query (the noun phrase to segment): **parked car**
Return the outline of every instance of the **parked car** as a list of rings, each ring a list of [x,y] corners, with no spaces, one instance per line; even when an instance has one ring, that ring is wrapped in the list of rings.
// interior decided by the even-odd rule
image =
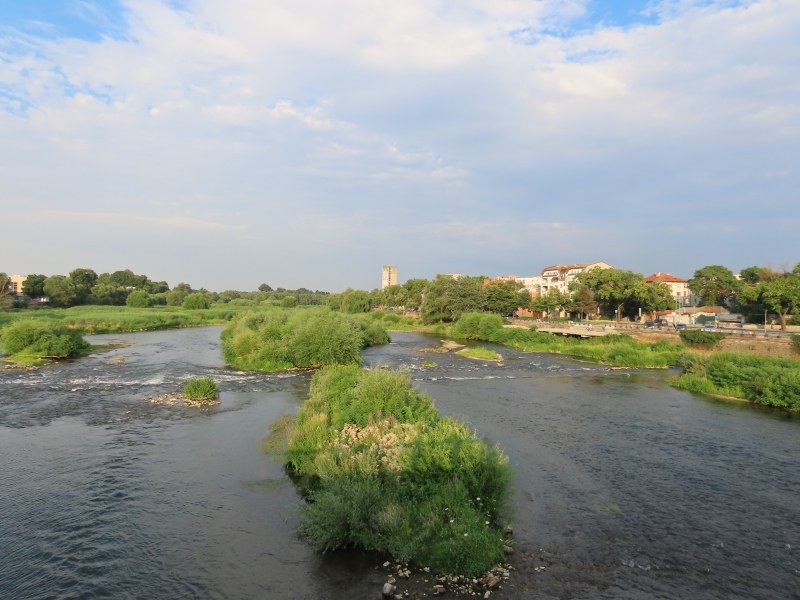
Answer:
[[[717,328],[715,323],[705,323],[703,326],[703,330],[706,331],[716,331]]]
[[[655,326],[655,325],[654,321],[650,320],[649,320],[644,324],[646,328],[654,328]]]
[[[674,327],[678,330],[685,330],[687,329],[687,325],[683,323],[679,323]]]

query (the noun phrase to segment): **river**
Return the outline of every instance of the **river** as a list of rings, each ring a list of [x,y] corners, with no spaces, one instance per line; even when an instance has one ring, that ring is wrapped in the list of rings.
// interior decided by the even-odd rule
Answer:
[[[125,342],[123,347],[35,371],[0,370],[0,598],[299,599],[377,598],[384,576],[375,557],[349,553],[317,556],[297,533],[298,495],[279,464],[258,448],[271,421],[300,407],[308,388],[308,374],[266,375],[224,369],[219,352],[219,327],[87,338],[93,343]],[[394,333],[392,344],[367,350],[365,364],[408,368],[417,386],[430,394],[441,413],[459,418],[508,453],[515,474],[512,522],[515,540],[512,577],[491,598],[523,599],[686,598],[800,598],[800,418],[744,404],[715,401],[670,388],[668,371],[619,371],[558,357],[497,348],[506,358],[501,365],[419,350],[438,346],[437,339],[411,333]],[[202,410],[149,401],[160,394],[180,389],[187,377],[210,374],[222,388],[220,406]]]

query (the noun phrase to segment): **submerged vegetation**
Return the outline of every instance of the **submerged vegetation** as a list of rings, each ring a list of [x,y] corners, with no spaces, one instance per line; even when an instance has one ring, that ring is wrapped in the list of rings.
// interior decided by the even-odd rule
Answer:
[[[381,324],[356,315],[347,315],[333,311],[325,307],[310,307],[306,308],[285,309],[277,308],[245,313],[230,323],[222,333],[223,356],[227,364],[240,369],[267,371],[277,371],[295,368],[310,368],[336,364],[360,364],[360,351],[372,345],[387,343],[389,339]]]
[[[461,423],[440,416],[427,396],[415,391],[407,374],[388,371],[365,371],[353,366],[333,366],[317,372],[313,378],[310,396],[298,413],[285,456],[309,501],[302,511],[303,530],[317,550],[324,551],[350,547],[388,553],[398,560],[415,562],[441,572],[477,576],[504,559],[504,544],[501,518],[511,479],[506,457],[497,447],[490,447]]]

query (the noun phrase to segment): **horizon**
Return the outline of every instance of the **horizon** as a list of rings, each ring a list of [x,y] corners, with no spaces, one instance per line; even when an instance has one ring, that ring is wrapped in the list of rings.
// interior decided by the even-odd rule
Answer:
[[[212,290],[251,290],[260,285],[333,291],[379,288],[381,264],[397,264],[401,281],[450,273],[538,275],[544,266],[596,260],[646,275],[660,271],[688,279],[702,266],[723,265],[735,273],[754,264],[779,270],[800,262],[795,232],[800,231],[800,89],[800,3],[783,0],[545,0],[536,3],[478,0],[446,7],[423,0],[379,7],[361,0],[333,6],[322,1],[291,8],[275,2],[192,0],[46,0],[0,5],[0,165],[5,248],[0,269],[10,274],[64,274],[84,264],[98,273],[129,269],[150,279]]]

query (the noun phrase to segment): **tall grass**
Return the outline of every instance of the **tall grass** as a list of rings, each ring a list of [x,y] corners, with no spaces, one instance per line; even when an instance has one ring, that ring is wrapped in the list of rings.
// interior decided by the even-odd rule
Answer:
[[[786,359],[746,355],[727,352],[719,352],[708,356],[695,355],[684,361],[685,374],[674,382],[675,387],[697,392],[722,395],[744,399],[760,404],[796,410],[800,410],[800,361],[793,359]]]
[[[345,315],[323,307],[303,307],[291,309],[273,307],[255,312],[245,312],[226,327],[221,336],[224,359],[227,364],[241,369],[267,371],[277,371],[295,368],[319,367],[334,364],[359,364],[361,350],[369,346],[389,342],[388,334],[377,323],[355,316]]]
[[[38,363],[41,359],[52,358],[71,358],[76,357],[86,352],[90,346],[77,331],[71,330],[59,324],[30,320],[20,320],[4,327],[0,332],[0,344],[7,355],[12,359],[24,363]]]
[[[30,309],[0,313],[0,325],[4,321],[31,320],[49,323],[56,323],[85,334],[118,333],[158,330],[219,324],[227,323],[238,314],[244,311],[246,307],[232,307],[228,305],[217,305],[203,310],[185,310],[181,308],[165,306],[156,306],[145,308],[122,306],[80,306],[63,309],[54,308]]]
[[[407,374],[383,371],[364,371],[350,365],[325,368],[315,374],[309,398],[299,411],[285,456],[310,502],[303,507],[303,530],[319,551],[351,547],[388,553],[400,561],[414,561],[438,571],[476,576],[503,560],[501,517],[509,489],[510,472],[505,455],[497,447],[489,447],[464,425],[440,416],[427,396],[414,390]]]
[[[212,377],[195,377],[188,380],[185,384],[182,391],[182,395],[186,398],[193,400],[200,400],[209,401],[219,399],[220,390]]]

